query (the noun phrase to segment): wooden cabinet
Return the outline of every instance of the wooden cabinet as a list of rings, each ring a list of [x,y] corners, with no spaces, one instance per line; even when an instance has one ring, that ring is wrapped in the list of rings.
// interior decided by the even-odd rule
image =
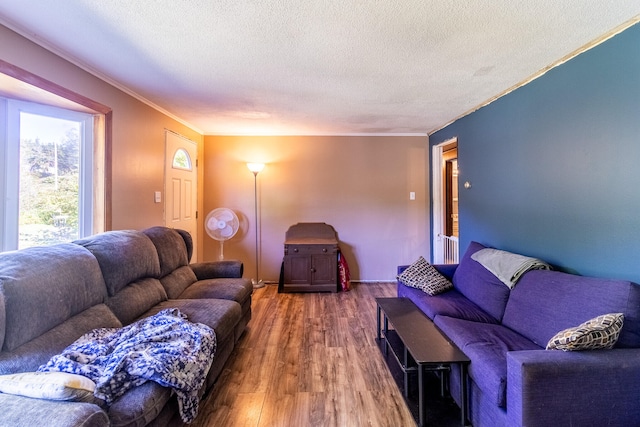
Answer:
[[[290,227],[286,234],[284,248],[283,275],[283,282],[280,291],[288,292],[310,292],[325,291],[338,292],[338,242],[336,233],[332,226],[322,223],[299,223]]]

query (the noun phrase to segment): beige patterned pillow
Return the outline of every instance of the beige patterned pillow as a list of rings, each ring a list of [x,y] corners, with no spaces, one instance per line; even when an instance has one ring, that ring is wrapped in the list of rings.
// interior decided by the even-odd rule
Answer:
[[[396,278],[406,285],[420,289],[430,295],[436,295],[453,288],[453,284],[443,276],[430,264],[421,256],[417,260],[399,275]]]
[[[589,320],[576,327],[566,329],[561,331],[551,338],[547,345],[546,349],[557,349],[567,351],[582,350],[611,349],[617,341],[623,325],[624,317],[622,313],[609,313]]]

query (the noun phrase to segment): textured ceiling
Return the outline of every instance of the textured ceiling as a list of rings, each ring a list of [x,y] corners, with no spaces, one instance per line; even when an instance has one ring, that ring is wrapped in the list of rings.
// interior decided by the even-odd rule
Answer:
[[[305,0],[251,0],[1,0],[0,22],[206,134],[251,134],[256,135],[315,134],[427,134],[496,97],[607,34],[617,31],[640,17],[640,0],[561,0],[395,0]]]

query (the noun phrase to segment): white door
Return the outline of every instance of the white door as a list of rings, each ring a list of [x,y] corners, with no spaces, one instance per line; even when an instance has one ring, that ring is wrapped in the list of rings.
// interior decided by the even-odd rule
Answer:
[[[193,251],[192,262],[197,261],[197,143],[170,131],[165,131],[165,138],[166,142],[165,159],[165,226],[186,230],[191,234],[193,241]]]

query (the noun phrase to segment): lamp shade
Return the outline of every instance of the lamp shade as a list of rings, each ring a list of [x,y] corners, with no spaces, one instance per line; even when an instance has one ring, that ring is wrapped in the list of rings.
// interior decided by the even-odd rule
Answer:
[[[255,174],[256,174],[263,170],[265,165],[264,163],[247,163],[247,166],[249,170]]]

